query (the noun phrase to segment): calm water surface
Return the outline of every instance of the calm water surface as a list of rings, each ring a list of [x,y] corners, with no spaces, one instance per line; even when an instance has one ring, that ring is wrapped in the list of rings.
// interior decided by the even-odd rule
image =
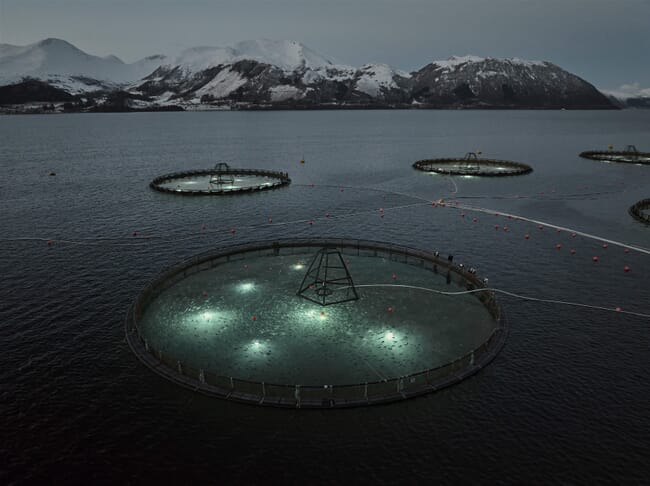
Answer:
[[[640,150],[650,150],[650,111],[538,112],[415,111],[121,114],[0,117],[0,221],[2,225],[0,260],[0,477],[2,483],[301,483],[543,483],[646,482],[650,470],[648,318],[589,308],[500,298],[510,325],[509,341],[495,361],[472,378],[441,392],[398,404],[349,410],[313,411],[264,409],[206,398],[175,386],[152,373],[133,356],[124,340],[124,313],[142,287],[163,268],[183,258],[225,244],[273,238],[323,236],[384,240],[447,253],[477,268],[494,287],[531,296],[650,314],[649,254],[570,234],[574,230],[639,247],[650,248],[650,229],[627,215],[628,206],[650,195],[650,167],[589,161],[576,156],[583,150],[635,144]],[[238,167],[286,170],[294,181],[288,188],[240,197],[182,198],[150,191],[147,183],[156,176],[172,171],[210,167],[221,160]],[[486,157],[526,162],[535,168],[531,175],[499,179],[452,178],[415,172],[410,163],[423,158],[462,154],[480,149]],[[442,199],[510,213],[571,229],[563,231],[480,212],[432,206],[427,201]]]

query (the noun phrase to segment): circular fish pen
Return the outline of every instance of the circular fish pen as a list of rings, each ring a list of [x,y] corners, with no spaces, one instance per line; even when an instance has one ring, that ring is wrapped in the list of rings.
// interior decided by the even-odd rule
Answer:
[[[291,181],[287,173],[275,171],[256,169],[243,169],[231,168],[227,163],[219,163],[212,169],[207,169],[178,172],[158,176],[150,183],[150,187],[155,190],[167,193],[186,195],[222,195],[273,189],[288,185]]]
[[[528,165],[518,162],[493,159],[485,159],[479,158],[475,152],[468,152],[464,158],[443,158],[427,159],[416,161],[412,166],[417,170],[427,172],[431,172],[448,175],[475,176],[490,177],[523,175],[532,172],[533,168]]]
[[[630,215],[639,221],[646,224],[650,224],[650,199],[645,199],[640,201],[639,201],[630,207],[629,210]]]
[[[639,152],[634,145],[629,145],[622,151],[615,151],[612,149],[605,151],[585,151],[580,153],[580,157],[599,161],[625,163],[638,164],[650,164],[650,153],[644,152]]]
[[[310,240],[285,240],[230,246],[198,255],[164,271],[142,291],[126,315],[126,338],[137,357],[155,372],[178,384],[204,394],[230,400],[270,406],[308,408],[331,408],[360,406],[401,400],[438,390],[470,376],[492,360],[504,344],[507,331],[500,307],[485,280],[477,277],[475,269],[453,263],[453,257],[386,243],[356,240],[318,239]]]

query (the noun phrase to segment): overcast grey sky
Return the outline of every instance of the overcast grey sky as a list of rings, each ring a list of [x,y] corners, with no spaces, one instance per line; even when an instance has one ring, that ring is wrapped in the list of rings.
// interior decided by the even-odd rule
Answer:
[[[397,68],[411,71],[432,60],[467,54],[486,56],[549,60],[603,88],[616,88],[623,84],[637,83],[642,87],[650,87],[650,0],[184,0],[0,0],[0,43],[26,45],[48,37],[63,38],[92,55],[114,54],[128,62],[156,53],[175,55],[185,48],[201,45],[226,45],[242,40],[263,38],[296,40],[339,62],[358,66],[366,62],[385,62]]]

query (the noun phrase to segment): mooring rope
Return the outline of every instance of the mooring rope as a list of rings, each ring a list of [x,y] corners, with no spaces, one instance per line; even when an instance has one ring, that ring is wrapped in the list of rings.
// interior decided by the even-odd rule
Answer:
[[[476,293],[481,292],[495,292],[524,300],[572,306],[581,307],[620,313],[627,314],[650,319],[650,314],[641,313],[637,312],[624,310],[619,307],[613,308],[568,301],[564,301],[555,299],[548,299],[526,296],[505,290],[493,288],[484,288],[462,291],[444,291],[425,287],[402,284],[356,284],[353,286],[349,286],[333,289],[337,292],[351,288],[376,287],[383,287],[404,288],[425,291],[448,296],[456,296]]]

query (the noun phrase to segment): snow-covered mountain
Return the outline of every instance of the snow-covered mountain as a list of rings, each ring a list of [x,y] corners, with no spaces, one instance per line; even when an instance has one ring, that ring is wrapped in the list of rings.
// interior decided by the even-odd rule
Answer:
[[[231,47],[221,48],[202,47],[187,50],[167,64],[161,66],[134,89],[138,93],[159,98],[163,102],[176,100],[191,103],[226,101],[264,103],[275,103],[302,100],[308,103],[319,103],[384,98],[396,90],[402,98],[403,81],[411,76],[406,73],[400,73],[383,64],[369,64],[359,68],[338,64],[295,41],[256,40],[238,43]]]
[[[623,107],[650,108],[650,88],[643,88],[637,83],[630,84],[625,84],[614,90],[600,90],[611,98],[614,103]]]
[[[191,109],[207,108],[284,107],[403,107],[612,108],[611,101],[586,81],[548,62],[466,56],[431,62],[419,70],[411,73],[396,70],[385,64],[376,63],[355,67],[339,64],[295,41],[254,40],[241,42],[228,47],[198,47],[186,50],[176,57],[153,56],[128,65],[113,56],[102,58],[86,54],[65,41],[48,39],[25,47],[0,45],[0,85],[13,83],[24,78],[35,78],[71,94],[101,92],[97,104],[119,100],[115,109],[155,106],[180,106]],[[30,89],[53,96],[39,85]],[[106,96],[106,90],[112,90],[116,94]],[[11,99],[13,90],[2,99]]]
[[[608,99],[593,86],[577,76],[570,73],[549,62],[543,61],[529,61],[516,58],[506,59],[484,58],[473,56],[451,57],[444,61],[434,61],[413,74],[412,94],[416,102],[445,106],[456,104],[467,106],[525,106],[543,108],[607,107],[610,103]]]
[[[32,78],[48,82],[52,86],[63,89],[72,94],[110,88],[136,81],[149,74],[165,61],[164,56],[151,56],[131,64],[125,63],[115,56],[100,57],[87,54],[64,40],[49,38],[28,46],[19,46],[0,44],[0,85],[14,84],[26,78]]]

